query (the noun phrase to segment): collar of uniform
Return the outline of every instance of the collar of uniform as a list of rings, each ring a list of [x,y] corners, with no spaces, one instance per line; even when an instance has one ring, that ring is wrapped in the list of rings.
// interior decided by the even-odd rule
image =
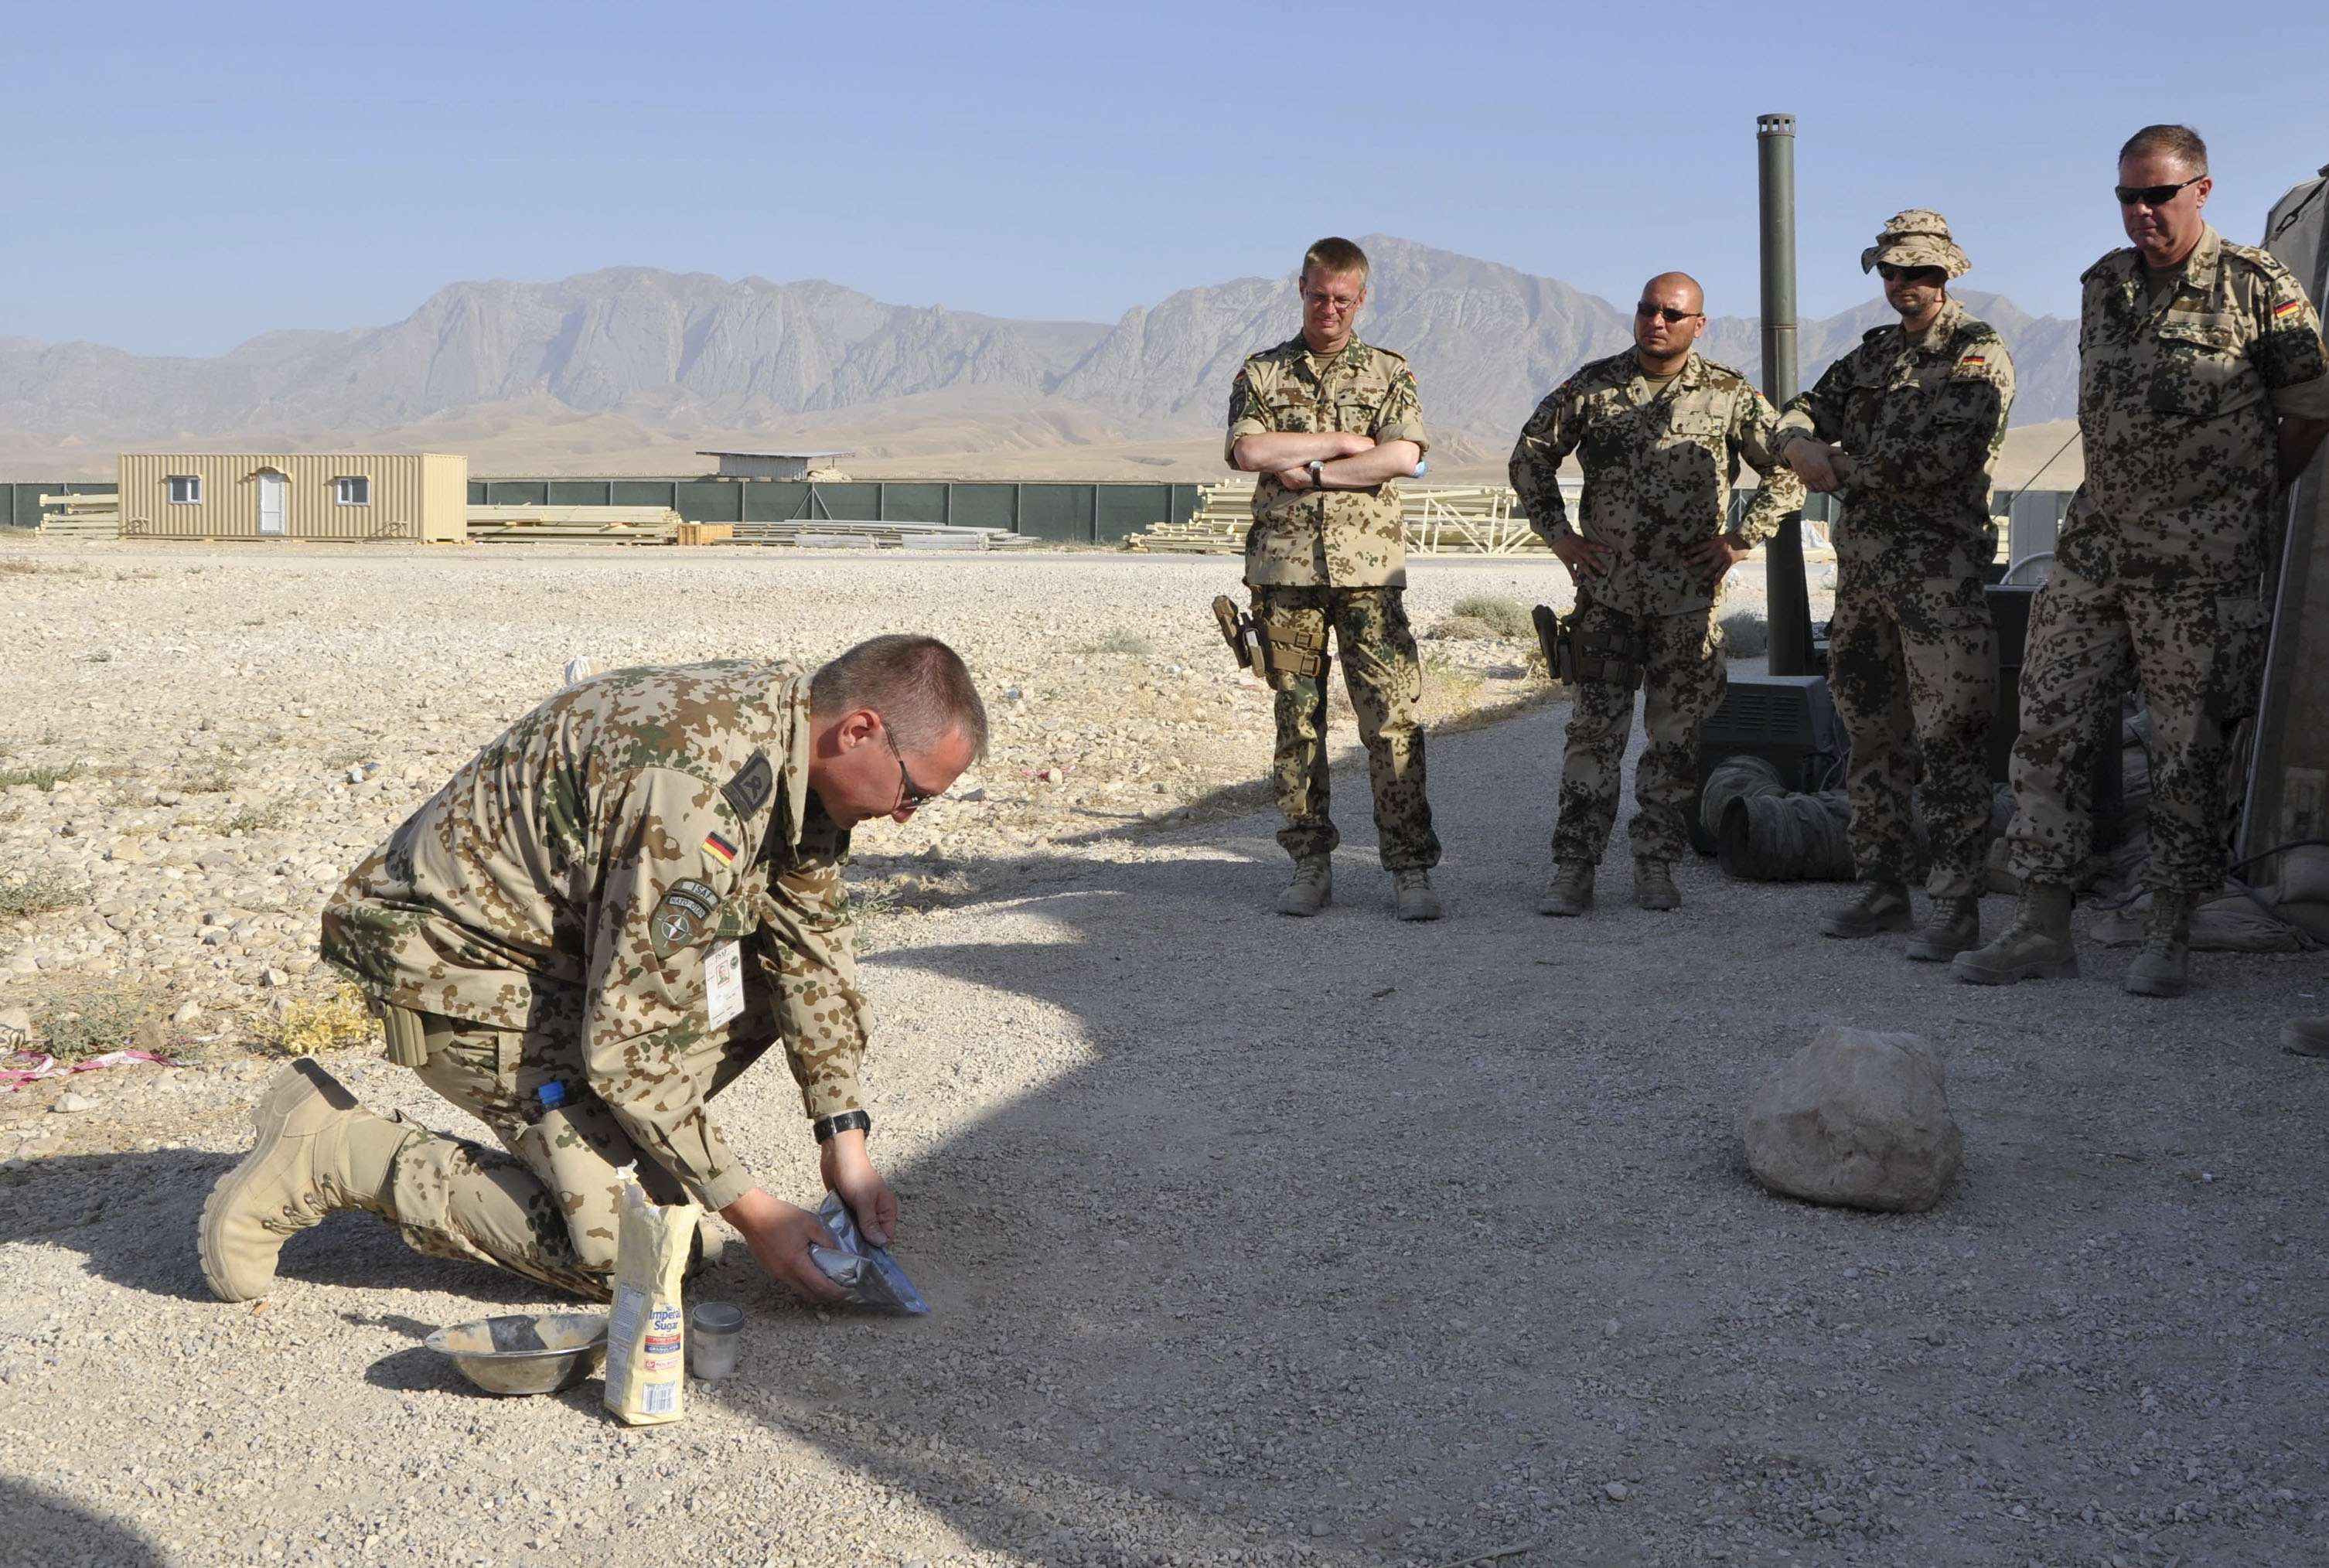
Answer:
[[[2177,289],[2170,291],[2166,304],[2184,287],[2205,292],[2212,288],[2221,261],[2222,242],[2220,234],[2211,225],[2204,225],[2201,237],[2181,268]],[[2140,306],[2147,268],[2139,250],[2130,247],[2122,253],[2126,259],[2118,287],[2129,303]]]
[[[1920,334],[1909,335],[1903,326],[1900,334],[1911,350],[1928,351],[1947,346],[1966,314],[1961,302],[1953,298],[1947,298],[1932,323]]]
[[[782,703],[786,708],[779,720],[783,750],[778,785],[786,816],[787,844],[797,845],[803,829],[809,791],[808,771],[812,752],[813,726],[810,711],[808,680],[798,672],[787,668],[771,693],[772,704]]]
[[[1360,368],[1365,364],[1369,353],[1368,346],[1354,331],[1344,349],[1333,354],[1322,356],[1310,348],[1306,338],[1298,335],[1291,341],[1300,351],[1305,361],[1317,372],[1337,364],[1351,369]]]
[[[1665,388],[1677,392],[1698,390],[1707,381],[1708,373],[1703,360],[1694,347],[1688,351],[1683,364]],[[1643,367],[1637,349],[1627,353],[1625,359],[1630,372],[1624,384],[1630,390],[1638,383],[1647,395],[1656,395],[1651,391],[1649,374]]]

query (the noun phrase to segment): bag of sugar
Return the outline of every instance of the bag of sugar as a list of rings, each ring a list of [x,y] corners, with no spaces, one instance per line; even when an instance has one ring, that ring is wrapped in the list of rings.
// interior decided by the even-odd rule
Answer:
[[[609,1325],[603,1401],[607,1409],[629,1425],[677,1422],[684,1413],[685,1352],[682,1283],[701,1210],[691,1202],[665,1207],[653,1202],[636,1179],[636,1167],[625,1165],[617,1174],[621,1185],[613,1308]]]

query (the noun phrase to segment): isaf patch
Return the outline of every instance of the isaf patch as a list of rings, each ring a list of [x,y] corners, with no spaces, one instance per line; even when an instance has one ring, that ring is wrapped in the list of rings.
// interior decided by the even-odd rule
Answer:
[[[655,957],[660,960],[690,946],[708,933],[721,900],[718,893],[708,884],[696,879],[682,879],[668,889],[651,913],[649,923],[650,946]]]
[[[774,786],[773,769],[765,751],[756,751],[744,765],[723,787],[721,792],[740,818],[749,818],[758,813],[769,798]]]

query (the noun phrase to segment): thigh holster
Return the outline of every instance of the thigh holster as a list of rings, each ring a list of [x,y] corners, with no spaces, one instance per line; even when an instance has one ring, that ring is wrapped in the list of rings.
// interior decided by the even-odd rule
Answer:
[[[416,1068],[425,1065],[432,1055],[421,1014],[383,1002],[374,1002],[372,1009],[382,1024],[385,1038],[382,1054],[389,1061],[402,1067]]]
[[[1562,619],[1548,606],[1538,605],[1532,614],[1551,677],[1564,685],[1603,685],[1630,693],[1639,688],[1646,658],[1646,639],[1636,628],[1619,632],[1605,626],[1581,627],[1582,609]]]
[[[1240,666],[1267,680],[1275,689],[1285,690],[1297,679],[1323,678],[1327,670],[1326,635],[1323,624],[1313,631],[1242,613],[1228,596],[1218,596],[1212,603],[1217,623]]]

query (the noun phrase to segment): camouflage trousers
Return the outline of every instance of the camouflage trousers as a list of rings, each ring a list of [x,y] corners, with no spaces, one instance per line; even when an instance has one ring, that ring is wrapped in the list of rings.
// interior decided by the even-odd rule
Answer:
[[[2032,606],[2020,688],[2021,724],[2010,768],[2017,810],[2008,832],[2012,869],[2026,882],[2070,883],[2089,855],[2092,838],[2092,777],[2099,735],[2117,744],[2117,726],[2098,727],[2097,714],[2116,712],[2132,676],[2143,692],[2151,730],[2150,860],[2144,881],[2154,891],[2217,891],[2226,868],[2227,779],[2236,730],[2256,712],[2270,617],[2252,587],[2194,582],[2161,584],[2093,581],[2057,564]]]
[[[1426,738],[1413,713],[1422,681],[1417,647],[1403,605],[1402,589],[1258,586],[1251,589],[1256,619],[1314,634],[1329,626],[1368,760],[1381,862],[1391,872],[1434,867],[1441,855],[1426,793]],[[1331,818],[1325,678],[1297,679],[1275,698],[1276,747],[1272,773],[1275,798],[1287,824],[1276,836],[1296,859],[1333,852],[1341,839]]]
[[[1917,858],[1911,807],[1912,790],[1922,806],[1932,853],[1927,887],[1936,899],[1964,897],[1978,891],[1993,803],[1986,753],[1996,707],[1996,635],[1978,577],[1887,581],[1847,562],[1842,570],[1830,631],[1829,686],[1850,741],[1851,847],[1856,873],[1863,881],[1906,882]]]
[[[618,1167],[635,1162],[641,1185],[658,1204],[684,1202],[686,1195],[663,1167],[634,1145],[609,1110],[580,1081],[574,1034],[566,1030],[513,1031],[424,1015],[431,1056],[416,1072],[438,1094],[484,1121],[504,1146],[500,1149],[421,1130],[399,1151],[390,1177],[390,1216],[409,1245],[426,1255],[483,1261],[589,1299],[606,1299],[617,1251]],[[538,1097],[542,1084],[565,1085],[565,1103],[546,1109]],[[723,1065],[722,1085],[758,1052],[747,1046]]]
[[[1636,811],[1628,827],[1635,855],[1671,861],[1682,858],[1688,847],[1687,807],[1696,789],[1696,747],[1700,726],[1721,703],[1727,679],[1712,606],[1674,615],[1632,614],[1580,598],[1574,627],[1581,633],[1606,632],[1621,644],[1639,635],[1646,646],[1643,670],[1644,723],[1648,742],[1636,770]],[[1567,736],[1552,853],[1554,860],[1598,863],[1608,845],[1618,807],[1622,760],[1634,715],[1634,694],[1613,685],[1584,682],[1576,687]]]

